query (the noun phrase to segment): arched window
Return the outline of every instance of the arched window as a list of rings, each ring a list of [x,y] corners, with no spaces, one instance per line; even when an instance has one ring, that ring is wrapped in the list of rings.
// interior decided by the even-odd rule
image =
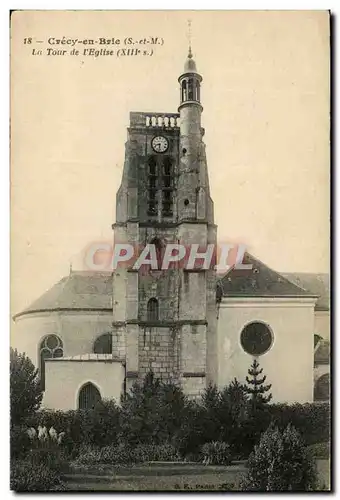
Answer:
[[[95,386],[95,385],[90,382],[88,382],[80,389],[78,399],[78,409],[93,409],[97,403],[101,401],[101,396],[99,390]]]
[[[196,100],[199,101],[200,101],[200,83],[197,79],[196,84]]]
[[[253,356],[258,356],[263,354],[268,351],[272,344],[273,336],[268,326],[261,322],[253,322],[247,325],[246,325],[241,334],[241,344],[245,352]]]
[[[330,394],[330,376],[328,373],[323,375],[317,380],[315,384],[314,395],[314,399],[320,401],[325,401],[329,400]]]
[[[182,84],[182,102],[187,100],[187,83],[185,79]]]
[[[158,301],[156,298],[152,298],[148,301],[147,308],[147,320],[150,321],[157,321],[159,318],[159,308]]]
[[[191,77],[188,81],[188,100],[193,100],[194,98],[194,83],[192,78]]]
[[[63,356],[63,344],[61,339],[56,335],[52,334],[45,337],[42,341],[40,345],[40,350],[39,354],[40,362],[40,377],[42,389],[45,390],[45,359],[58,358]]]
[[[95,340],[93,348],[93,352],[96,354],[112,354],[112,335],[111,333],[107,333],[102,335]]]

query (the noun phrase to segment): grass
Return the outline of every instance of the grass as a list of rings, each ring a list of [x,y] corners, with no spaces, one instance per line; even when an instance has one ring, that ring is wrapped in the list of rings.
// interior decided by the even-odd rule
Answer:
[[[85,469],[77,469],[77,472],[67,477],[67,489],[75,491],[120,491],[124,490],[137,491],[157,491],[190,490],[202,489],[207,490],[221,489],[222,485],[224,490],[233,489],[239,482],[241,477],[244,472],[244,466],[232,466],[228,467],[220,466],[204,466],[199,464],[191,465],[183,464],[179,465],[173,464],[154,464],[150,465],[142,465],[130,467],[108,467]]]
[[[207,491],[216,490],[233,491],[238,490],[240,481],[246,470],[244,464],[240,464],[228,466],[206,466],[201,464],[173,463],[154,463],[131,466],[111,466],[107,465],[97,466],[79,466],[73,469],[73,473],[65,476],[66,490],[72,491],[164,491],[203,490]],[[329,460],[316,460],[319,474],[320,490],[329,490],[330,480],[330,465]]]

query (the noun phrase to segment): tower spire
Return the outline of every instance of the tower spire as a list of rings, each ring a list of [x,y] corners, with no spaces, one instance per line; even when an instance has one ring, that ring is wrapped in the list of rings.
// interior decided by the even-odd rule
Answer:
[[[191,21],[189,18],[188,23],[188,43],[189,47],[188,52],[188,58],[190,58],[190,59],[194,56],[192,56],[191,39]]]
[[[188,43],[188,55],[185,62],[184,67],[184,72],[180,76],[178,80],[181,86],[180,93],[180,104],[179,111],[182,106],[187,106],[188,103],[195,106],[198,105],[201,109],[200,98],[200,85],[202,78],[200,74],[198,73],[195,61],[193,58],[191,42],[192,35],[191,28],[191,21],[192,20],[188,19],[188,29],[187,33]]]

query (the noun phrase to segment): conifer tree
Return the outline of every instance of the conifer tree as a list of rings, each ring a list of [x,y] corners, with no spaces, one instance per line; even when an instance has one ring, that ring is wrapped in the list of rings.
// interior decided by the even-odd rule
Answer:
[[[186,399],[181,388],[176,384],[170,381],[164,382],[157,378],[151,370],[146,375],[143,380],[135,382],[130,390],[126,395],[121,402],[120,423],[123,439],[131,444],[146,443],[163,443],[170,440],[181,423],[181,417],[186,403]]]
[[[261,407],[268,403],[272,398],[272,393],[266,394],[271,389],[272,385],[270,384],[264,385],[267,378],[266,375],[262,375],[263,371],[263,368],[260,368],[259,363],[255,357],[248,371],[248,376],[246,376],[246,381],[248,383],[244,387],[245,392],[250,395],[250,399],[252,403],[254,409]]]

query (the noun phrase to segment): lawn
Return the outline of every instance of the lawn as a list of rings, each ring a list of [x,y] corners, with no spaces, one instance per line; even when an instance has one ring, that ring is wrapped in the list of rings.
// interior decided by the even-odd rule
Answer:
[[[66,476],[66,485],[68,490],[77,491],[120,491],[124,490],[135,491],[172,491],[176,489],[194,489],[199,485],[204,489],[217,489],[224,484],[226,491],[235,485],[236,489],[246,469],[243,463],[236,463],[230,466],[205,466],[200,464],[176,463],[153,463],[140,465],[123,467],[103,466],[98,466],[90,468],[77,468],[73,473]],[[317,460],[320,483],[326,485],[326,489],[329,488],[329,460]]]
[[[209,489],[213,489],[225,483],[229,483],[238,484],[241,477],[245,470],[244,465],[240,464],[232,465],[228,467],[222,466],[206,466],[198,464],[155,463],[153,464],[148,464],[125,467],[114,467],[106,466],[87,469],[77,469],[74,473],[67,476],[67,489],[75,491],[103,491],[114,490],[147,491],[160,490],[165,491],[177,489],[194,488],[198,485],[204,485]]]

